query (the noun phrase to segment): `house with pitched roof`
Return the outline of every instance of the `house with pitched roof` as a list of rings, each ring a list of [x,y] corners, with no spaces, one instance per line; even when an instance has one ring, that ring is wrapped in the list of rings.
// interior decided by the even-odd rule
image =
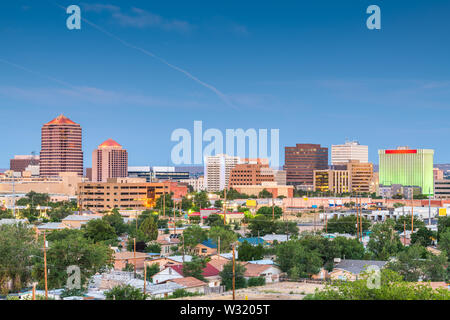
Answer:
[[[205,294],[205,289],[208,285],[207,283],[196,278],[192,277],[185,277],[181,278],[176,278],[168,281],[165,283],[175,283],[182,286],[185,290],[192,293]]]
[[[182,263],[177,265],[172,265],[166,267],[156,274],[152,276],[153,283],[157,284],[158,283],[164,283],[171,280],[175,279],[184,278],[183,267]],[[202,274],[206,281],[207,279],[208,286],[213,287],[220,286],[221,279],[219,275],[219,271],[213,266],[208,262],[205,268],[204,267]]]
[[[259,264],[247,263],[244,265],[246,269],[244,276],[247,280],[254,277],[261,277],[265,278],[266,283],[280,282],[279,281],[280,275],[282,272],[280,268],[272,264]]]
[[[339,259],[337,263],[333,269],[329,274],[329,278],[335,280],[345,280],[352,281],[357,280],[360,274],[364,271],[371,266],[381,269],[389,262],[387,261],[365,260],[353,260],[347,259],[341,260]]]
[[[209,240],[206,240],[201,243],[197,244],[194,248],[195,255],[196,254],[200,256],[207,256],[217,254],[217,244],[211,239],[207,239]]]

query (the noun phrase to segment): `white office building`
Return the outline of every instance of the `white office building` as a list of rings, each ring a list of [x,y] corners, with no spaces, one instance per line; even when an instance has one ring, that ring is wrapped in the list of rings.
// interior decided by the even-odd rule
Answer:
[[[361,145],[356,141],[350,141],[352,142],[347,141],[345,144],[339,145],[332,145],[331,150],[331,161],[332,165],[347,162],[351,160],[358,160],[362,163],[368,163],[368,146]]]
[[[215,156],[209,156],[204,159],[204,181],[205,189],[210,192],[217,192],[222,190],[228,185],[230,173],[235,166],[237,164],[241,163],[241,159],[236,156],[229,156],[225,154],[220,154]]]

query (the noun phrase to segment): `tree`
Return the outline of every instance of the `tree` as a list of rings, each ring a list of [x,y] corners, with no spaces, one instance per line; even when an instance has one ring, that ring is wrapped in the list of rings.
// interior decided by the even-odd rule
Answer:
[[[33,256],[38,255],[40,245],[36,242],[34,230],[23,224],[19,224],[15,225],[0,225],[0,294],[7,294],[9,290],[8,286],[8,282],[11,281],[11,289],[14,293],[28,285],[32,278],[30,267],[33,265]]]
[[[446,231],[440,234],[440,240],[438,243],[440,249],[444,251],[449,255],[450,255],[450,229],[449,227]]]
[[[198,244],[202,242],[207,239],[207,231],[200,227],[200,226],[195,225],[187,228],[185,230],[183,234],[184,240],[184,245],[190,250],[191,250]]]
[[[264,206],[260,208],[259,208],[257,212],[257,215],[262,215],[266,217],[272,218],[274,215],[275,219],[279,219],[282,216],[283,212],[281,208],[277,206],[274,206],[273,210],[272,207],[272,206]]]
[[[424,269],[423,271],[425,261],[423,258],[426,254],[426,250],[422,247],[418,245],[413,245],[398,253],[395,260],[389,262],[388,267],[396,272],[403,277],[403,280],[408,281],[413,281],[415,282],[422,278],[424,274]]]
[[[217,214],[210,214],[207,218],[205,222],[208,226],[219,226],[224,227],[224,221],[221,215]]]
[[[259,192],[258,197],[259,198],[265,198],[265,199],[269,198],[273,198],[273,194],[266,189],[264,188],[263,190]]]
[[[231,249],[231,245],[237,240],[237,235],[234,231],[226,229],[222,227],[216,226],[212,226],[214,227],[211,227],[208,234],[209,238],[211,238],[215,244],[218,244],[218,240],[220,236],[220,242],[221,252],[225,252]]]
[[[416,232],[412,233],[411,238],[411,243],[414,244],[418,244],[425,247],[430,246],[433,242],[432,238],[436,238],[436,233],[432,231],[426,227],[420,227]]]
[[[60,288],[65,286],[67,282],[67,267],[75,265],[80,268],[81,284],[83,286],[87,283],[88,279],[98,272],[102,272],[112,266],[113,256],[112,258],[113,251],[105,244],[101,242],[96,243],[90,238],[85,237],[78,233],[65,233],[66,237],[52,241],[47,251],[48,279],[48,286],[50,289],[55,288]],[[43,254],[40,252],[40,257],[34,266],[33,271],[33,275],[35,279],[39,279],[39,287],[43,289],[44,281],[44,271]]]
[[[209,200],[207,192],[203,191],[199,192],[194,195],[194,200],[193,200],[195,207],[199,208],[197,209],[205,208],[209,208],[211,204]]]
[[[115,231],[117,236],[119,236],[127,232],[128,231],[128,227],[124,222],[124,220],[122,216],[118,211],[117,209],[113,209],[111,214],[104,215],[102,219],[112,226],[113,227]]]
[[[357,235],[356,219],[356,215],[350,215],[348,216],[344,216],[340,218],[334,217],[327,221],[327,229],[328,233],[333,233],[348,234]],[[370,221],[363,217],[362,222],[363,232],[368,231],[370,227]]]
[[[438,232],[437,237],[438,243],[439,243],[441,235],[450,229],[450,216],[446,216],[442,217],[439,217],[438,220]],[[450,252],[449,253],[450,255]]]
[[[206,266],[208,261],[209,261],[209,258],[202,258],[198,256],[193,256],[191,261],[187,261],[183,263],[183,269],[182,267],[184,277],[193,277],[198,279],[204,281],[205,279],[203,275],[203,270]]]
[[[165,193],[165,195],[163,195],[157,198],[155,206],[155,208],[160,210],[161,212],[163,209],[165,205],[166,214],[168,209],[168,208],[172,208],[174,207],[174,203],[172,197],[172,193]],[[164,203],[164,199],[165,197],[165,201]]]
[[[145,252],[150,253],[161,253],[161,245],[155,242],[153,243],[148,244],[144,250]]]
[[[405,216],[401,216],[396,220],[395,221],[395,227],[394,227],[396,231],[403,232],[406,227],[406,230],[411,230],[411,224],[412,222],[411,215],[403,215]],[[422,220],[415,218],[414,221],[414,227],[415,229],[420,228],[425,228],[425,224]]]
[[[276,227],[276,222],[271,219],[273,218],[263,215],[256,215],[255,217],[250,219],[248,226],[250,236],[263,236],[267,234],[275,233]]]
[[[48,194],[44,193],[39,193],[32,191],[31,191],[27,193],[25,197],[18,200],[17,200],[16,204],[20,206],[25,206],[29,205],[34,208],[39,205],[41,206],[45,205],[49,202],[50,198]]]
[[[310,250],[303,244],[297,240],[290,240],[279,244],[276,248],[276,261],[283,272],[287,272],[292,279],[305,278],[318,273],[323,265],[323,261],[318,250]]]
[[[416,283],[412,283],[403,281],[402,276],[394,271],[385,268],[381,270],[380,277],[380,288],[368,286],[368,279],[373,273],[369,272],[365,272],[355,281],[335,281],[328,285],[322,290],[317,289],[315,293],[304,298],[307,300],[450,300],[450,294],[449,289],[433,289],[428,284]]]
[[[394,227],[395,223],[392,219],[388,219],[382,223],[377,223],[373,225],[371,234],[369,242],[367,247],[374,255],[376,259],[381,260],[386,260],[395,255],[403,248],[398,235],[395,231]]]
[[[143,239],[140,239],[146,242],[156,240],[158,235],[158,227],[156,222],[153,218],[153,217],[149,216],[143,221],[139,227],[139,231],[143,234]]]
[[[248,261],[259,260],[263,258],[265,250],[261,243],[256,246],[251,245],[248,241],[245,241],[239,245],[238,250],[238,259],[241,261]]]
[[[186,211],[192,208],[193,207],[193,203],[192,199],[185,197],[182,198],[182,202],[181,204],[182,210]]]
[[[104,295],[105,293],[106,300],[143,300],[147,299],[148,295],[146,293],[145,296],[141,290],[130,285],[120,285],[114,287],[110,290],[105,292]]]
[[[115,229],[106,221],[102,219],[95,219],[89,221],[85,226],[85,237],[92,239],[95,243],[103,241],[112,244],[117,244],[117,237]]]
[[[229,262],[223,266],[223,269],[219,274],[222,280],[222,285],[225,285],[226,290],[228,290],[232,289],[233,269],[233,262],[231,261]],[[246,269],[246,267],[240,263],[235,263],[235,289],[238,289],[247,287],[247,282],[244,276]]]
[[[156,263],[152,263],[154,264],[148,265],[146,266],[147,270],[146,271],[147,275],[147,279],[152,279],[151,277],[157,273],[160,272],[160,268],[158,264]]]
[[[252,277],[248,279],[247,283],[248,287],[259,286],[264,286],[266,283],[266,279],[263,277]]]
[[[217,208],[222,209],[223,207],[223,201],[219,200],[216,200],[214,203],[214,207]]]

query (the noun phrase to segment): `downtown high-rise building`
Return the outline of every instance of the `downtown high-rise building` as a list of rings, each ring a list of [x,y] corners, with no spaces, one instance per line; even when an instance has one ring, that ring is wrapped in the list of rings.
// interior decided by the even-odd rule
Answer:
[[[331,145],[331,164],[334,165],[340,163],[348,162],[353,160],[357,160],[361,163],[368,163],[368,146],[364,145],[360,145],[358,141],[348,141],[344,144],[338,145]]]
[[[236,156],[231,156],[224,154],[220,154],[213,156],[207,156],[204,161],[204,186],[207,191],[212,192],[217,192],[222,190],[228,187],[230,174],[232,169],[238,164],[241,163],[241,159]]]
[[[92,181],[97,182],[107,182],[108,179],[113,178],[123,178],[128,176],[128,153],[121,145],[112,139],[108,139],[99,145],[97,149],[92,152]]]
[[[430,149],[411,149],[408,147],[399,147],[395,150],[379,150],[379,186],[391,186],[395,184],[398,184],[403,186],[420,187],[423,194],[433,194],[433,162],[434,150]]]
[[[286,172],[286,181],[288,185],[310,186],[312,190],[313,186],[314,175],[313,174],[314,170],[323,170],[328,169],[328,147],[323,147],[319,144],[296,144],[296,147],[285,147],[285,163],[283,168]]]
[[[40,176],[45,177],[57,176],[62,172],[74,172],[81,176],[83,175],[83,162],[82,139],[82,131],[81,126],[63,115],[61,115],[51,121],[43,125],[41,132],[40,172]]]

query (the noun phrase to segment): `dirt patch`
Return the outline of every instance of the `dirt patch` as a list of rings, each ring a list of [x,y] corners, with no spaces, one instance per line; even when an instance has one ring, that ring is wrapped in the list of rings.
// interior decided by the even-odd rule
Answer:
[[[302,300],[306,294],[314,293],[315,288],[322,289],[325,285],[300,282],[281,282],[264,285],[266,286],[254,287],[236,290],[236,300]],[[229,291],[222,294],[214,294],[202,296],[188,297],[179,300],[232,300],[232,292]]]

